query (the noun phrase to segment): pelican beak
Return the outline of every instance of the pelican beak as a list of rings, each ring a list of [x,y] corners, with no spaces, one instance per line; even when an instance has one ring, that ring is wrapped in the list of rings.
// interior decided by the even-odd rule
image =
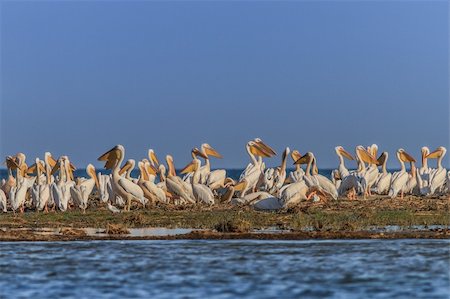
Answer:
[[[383,153],[382,153],[377,160],[378,164],[378,165],[382,165],[386,160],[386,155]]]
[[[339,150],[341,154],[345,157],[350,160],[354,160],[353,156],[348,152],[344,149],[342,148]]]
[[[292,158],[294,162],[301,158],[301,154],[297,151],[299,150],[295,150],[291,152],[291,158]]]
[[[97,188],[97,190],[101,190],[100,189],[99,185],[100,186],[97,174],[96,175],[95,167],[91,164],[89,164],[86,169],[88,174],[94,179],[95,184]]]
[[[209,146],[205,146],[205,151],[206,155],[211,156],[218,158],[222,158],[222,155],[215,150],[215,149],[208,145]]]
[[[266,144],[261,140],[259,141],[256,142],[256,143],[261,146],[264,150],[265,152],[269,153],[269,157],[271,157],[277,155],[275,151],[269,146]]]
[[[152,162],[158,166],[159,166],[159,162],[154,151],[149,151],[149,158]]]
[[[360,148],[356,149],[358,150],[361,156],[361,159],[365,162],[369,164],[373,164],[378,165],[378,161],[364,148]]]
[[[192,151],[193,154],[197,156],[202,157],[204,159],[208,159],[208,156],[202,153],[198,148],[194,148]]]
[[[403,150],[400,154],[400,156],[403,162],[416,162],[416,160],[414,158],[404,151]]]
[[[98,161],[106,161],[104,168],[107,169],[112,169],[114,166],[116,161],[118,161],[121,154],[120,149],[119,151],[117,147],[115,147],[113,148],[102,155],[98,158]]]
[[[6,163],[7,167],[13,170],[18,169],[19,167],[19,166],[13,157],[9,156],[7,157],[6,158]]]
[[[27,174],[31,174],[35,172],[36,172],[37,168],[37,165],[35,164],[31,165],[27,170]]]
[[[53,168],[57,163],[57,161],[51,156],[49,156],[48,159],[47,163],[48,163],[51,168]]]
[[[115,147],[110,150],[106,152],[97,159],[99,161],[108,161],[110,155],[114,152],[115,152],[116,148],[117,147]]]
[[[253,155],[256,155],[262,157],[271,157],[271,154],[267,152],[266,151],[263,147],[256,143],[250,146],[250,150]]]
[[[247,185],[247,181],[245,180],[240,181],[238,184],[237,183],[234,187],[235,192],[236,191],[240,191],[244,190]]]
[[[193,172],[197,170],[197,163],[194,162],[196,161],[193,161],[190,163],[180,171],[181,174],[185,174]]]
[[[434,151],[427,155],[426,158],[428,158],[432,159],[439,158],[442,154],[442,150],[440,149],[438,149]]]
[[[47,171],[46,170],[44,165],[41,164],[43,163],[39,163],[38,168],[39,166],[39,169],[43,172]]]
[[[121,175],[130,169],[132,165],[127,161],[123,167],[119,170],[119,175]]]
[[[77,168],[70,162],[69,161],[70,169],[73,171],[75,171]]]
[[[147,172],[153,175],[157,175],[156,174],[158,170],[153,166],[151,164],[147,164]]]
[[[299,165],[308,163],[310,158],[309,155],[305,154],[295,161],[294,165]]]
[[[56,164],[52,169],[50,175],[52,175],[56,173],[56,170],[57,172],[60,168],[60,163],[56,163]]]

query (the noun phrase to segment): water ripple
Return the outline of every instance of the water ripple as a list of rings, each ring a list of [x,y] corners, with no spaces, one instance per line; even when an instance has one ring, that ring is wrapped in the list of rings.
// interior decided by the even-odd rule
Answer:
[[[391,298],[395,297],[416,298],[448,298],[449,288],[449,270],[448,257],[450,240],[391,240],[331,241],[265,241],[243,240],[223,241],[188,240],[184,241],[115,241],[83,242],[40,242],[0,243],[0,297],[73,298],[197,298],[201,297],[210,298],[321,298],[325,297],[342,298]]]

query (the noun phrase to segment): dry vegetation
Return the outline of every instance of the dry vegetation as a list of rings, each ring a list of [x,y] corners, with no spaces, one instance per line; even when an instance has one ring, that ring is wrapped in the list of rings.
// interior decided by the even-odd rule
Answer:
[[[112,214],[105,207],[100,205],[89,208],[84,215],[80,210],[61,212],[37,213],[33,211],[28,211],[23,214],[15,214],[9,213],[0,215],[0,228],[18,228],[59,227],[82,228],[88,227],[103,228],[116,234],[127,233],[128,228],[145,227],[191,228],[213,229],[222,232],[247,232],[251,230],[271,227],[299,231],[305,230],[320,231],[359,231],[372,227],[394,225],[405,227],[416,225],[450,225],[449,198],[445,197],[424,199],[411,197],[401,199],[378,198],[363,200],[342,200],[319,203],[304,202],[295,208],[276,212],[255,211],[249,207],[237,207],[221,205],[212,207],[190,206],[166,206],[150,207],[146,209],[136,209],[127,213]]]

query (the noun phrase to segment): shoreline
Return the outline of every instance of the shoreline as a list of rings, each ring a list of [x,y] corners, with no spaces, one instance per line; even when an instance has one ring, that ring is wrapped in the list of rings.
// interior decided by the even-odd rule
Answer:
[[[83,235],[80,231],[72,230],[73,233],[57,235],[43,235],[34,233],[30,230],[7,232],[0,230],[0,242],[18,242],[27,241],[38,242],[81,241],[107,241],[116,240],[118,241],[147,240],[242,240],[340,240],[399,239],[450,239],[450,228],[445,229],[410,231],[384,232],[356,231],[345,231],[305,232],[262,233],[252,232],[247,232],[225,233],[213,231],[194,231],[186,234],[157,236],[128,236],[123,234],[119,235],[96,236],[88,235]]]
[[[402,200],[383,197],[377,197],[364,200],[342,200],[316,203],[302,202],[294,208],[275,212],[257,211],[247,206],[236,206],[222,205],[209,207],[205,206],[157,206],[133,210],[129,212],[113,214],[97,201],[93,201],[89,210],[84,215],[80,210],[74,209],[63,213],[59,212],[39,213],[30,210],[22,214],[0,214],[0,241],[65,241],[88,240],[197,240],[213,239],[292,240],[323,239],[403,239],[407,238],[450,239],[450,200],[446,197],[428,199],[409,197]],[[164,230],[174,235],[155,235],[144,231],[143,235],[129,234],[129,230],[149,230],[150,228]],[[175,234],[183,228],[183,234]],[[91,233],[86,233],[87,229],[91,229]]]

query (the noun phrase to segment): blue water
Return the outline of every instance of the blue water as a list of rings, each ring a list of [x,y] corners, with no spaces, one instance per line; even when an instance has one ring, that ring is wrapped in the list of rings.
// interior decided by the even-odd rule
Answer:
[[[40,242],[0,243],[0,298],[213,298],[322,298],[326,297],[341,298],[449,298],[449,240],[369,240],[309,241],[252,241],[248,240],[220,241],[188,240],[184,241],[106,241],[84,242]]]

